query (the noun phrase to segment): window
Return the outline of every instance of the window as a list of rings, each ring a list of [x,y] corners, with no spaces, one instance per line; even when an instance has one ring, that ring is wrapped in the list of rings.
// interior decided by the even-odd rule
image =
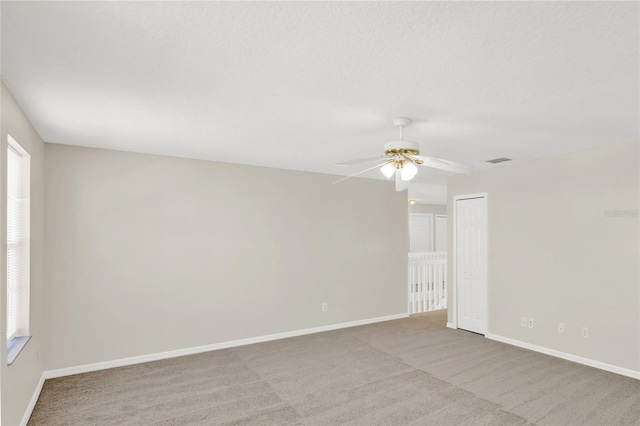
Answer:
[[[28,339],[29,329],[29,299],[30,245],[30,157],[11,136],[8,136],[7,163],[7,304],[7,333],[9,364],[13,361]]]

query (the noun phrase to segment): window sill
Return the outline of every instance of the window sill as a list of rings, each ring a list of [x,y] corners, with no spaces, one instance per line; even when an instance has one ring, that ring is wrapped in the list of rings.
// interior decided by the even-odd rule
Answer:
[[[31,336],[20,336],[12,338],[8,343],[7,346],[7,362],[9,366],[14,362],[18,355],[26,345],[29,340],[30,340]]]

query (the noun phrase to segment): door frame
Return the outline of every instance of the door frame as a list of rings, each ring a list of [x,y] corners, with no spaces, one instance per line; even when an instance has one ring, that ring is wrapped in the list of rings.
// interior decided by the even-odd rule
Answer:
[[[436,249],[437,243],[438,234],[437,229],[437,221],[438,217],[447,219],[447,227],[445,227],[445,240],[447,239],[447,235],[448,231],[447,232],[448,226],[448,215],[446,214],[435,214],[434,217],[434,251],[437,252],[438,250]],[[445,252],[447,251],[446,249]]]
[[[457,237],[456,233],[457,225],[457,202],[461,200],[479,198],[484,198],[486,207],[485,224],[487,250],[485,250],[485,280],[487,293],[485,299],[486,304],[485,309],[485,327],[486,325],[485,336],[489,333],[488,327],[489,321],[489,267],[488,262],[489,230],[489,222],[488,218],[489,214],[489,199],[487,191],[481,193],[461,194],[453,197],[453,235],[451,247],[452,251],[452,290],[452,301],[453,319],[451,328],[458,329],[457,304],[457,266],[456,262],[457,256]]]

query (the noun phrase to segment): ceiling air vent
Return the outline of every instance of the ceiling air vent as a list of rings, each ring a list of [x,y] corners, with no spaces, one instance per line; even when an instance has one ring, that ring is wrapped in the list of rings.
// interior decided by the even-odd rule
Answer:
[[[487,160],[486,162],[494,164],[510,161],[512,161],[512,159],[503,157],[502,158],[498,158],[490,160]]]

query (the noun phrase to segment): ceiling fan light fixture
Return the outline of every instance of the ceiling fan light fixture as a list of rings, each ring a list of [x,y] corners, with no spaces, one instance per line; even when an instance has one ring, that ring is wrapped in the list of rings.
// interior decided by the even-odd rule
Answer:
[[[394,163],[390,162],[381,167],[380,170],[384,176],[388,179],[390,179],[394,174],[396,170],[396,167]]]
[[[411,124],[412,120],[406,117],[398,117],[393,122],[399,130],[399,139],[387,142],[384,146],[384,155],[377,157],[347,161],[335,165],[344,166],[377,162],[375,165],[340,179],[333,183],[338,183],[369,171],[378,168],[387,179],[395,178],[395,190],[399,192],[407,189],[411,180],[416,176],[419,166],[424,166],[455,173],[471,173],[473,166],[428,156],[420,155],[420,147],[417,142],[405,140],[403,136],[403,128]]]
[[[407,161],[403,164],[403,166],[401,170],[401,179],[404,181],[409,181],[413,179],[416,175],[418,170],[416,165],[413,162]]]

